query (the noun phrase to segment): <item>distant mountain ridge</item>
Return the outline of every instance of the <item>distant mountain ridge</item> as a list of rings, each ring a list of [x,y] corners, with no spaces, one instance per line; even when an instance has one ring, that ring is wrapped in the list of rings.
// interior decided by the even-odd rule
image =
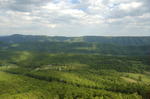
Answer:
[[[10,52],[15,51],[27,51],[31,52],[56,53],[69,53],[88,54],[94,54],[113,55],[130,55],[139,56],[146,55],[150,55],[150,37],[114,37],[94,36],[89,36],[77,37],[73,37],[53,36],[41,36],[25,35],[21,35],[15,34],[17,35],[5,36],[1,36],[0,39],[0,51],[8,51]]]
[[[126,37],[128,36],[124,37],[122,36],[118,37],[104,36],[89,36],[73,37],[57,36],[39,36],[27,35],[13,34],[15,35],[5,36],[0,36],[0,40],[1,42],[14,43],[34,41],[42,41],[59,42],[91,42],[105,44],[115,44],[124,46],[125,45],[150,45],[150,36],[136,37]]]

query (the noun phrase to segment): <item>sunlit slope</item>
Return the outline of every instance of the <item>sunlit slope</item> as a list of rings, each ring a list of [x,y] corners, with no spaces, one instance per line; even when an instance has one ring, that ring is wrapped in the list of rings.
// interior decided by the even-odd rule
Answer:
[[[5,99],[12,99],[15,97],[23,99],[24,98],[33,97],[33,99],[41,98],[47,99],[51,98],[62,99],[74,99],[75,97],[79,97],[75,99],[83,98],[84,99],[95,99],[99,98],[110,99],[128,99],[141,99],[141,97],[147,97],[147,93],[150,88],[149,83],[150,83],[149,72],[150,68],[149,61],[149,56],[141,57],[117,56],[90,55],[84,54],[60,54],[40,53],[24,51],[20,51],[18,52],[14,52],[6,53],[8,52],[0,53],[4,57],[0,57],[0,85],[1,83],[0,90],[0,98]],[[8,57],[4,55],[10,56]]]
[[[65,97],[68,99],[70,99],[70,97],[76,97],[80,98],[82,97],[85,99],[89,97],[90,95],[90,99],[92,98],[95,99],[99,97],[100,98],[104,97],[107,99],[112,98],[116,99],[118,97],[125,99],[125,97],[131,99],[140,99],[140,97],[139,96],[135,94],[131,95],[131,94],[128,95],[115,92],[111,92],[92,87],[92,84],[90,88],[90,86],[84,86],[84,79],[86,78],[82,77],[80,78],[83,83],[83,86],[82,83],[76,86],[76,83],[64,83],[63,81],[51,80],[53,81],[48,81],[44,79],[40,80],[37,78],[33,76],[33,78],[28,76],[22,76],[0,72],[1,76],[5,77],[4,79],[0,79],[0,82],[12,80],[11,83],[11,84],[5,82],[6,86],[2,86],[8,90],[5,90],[5,92],[1,92],[4,94],[0,96],[4,98],[8,97],[12,98],[13,97],[19,97],[22,99],[26,97],[32,97],[36,99],[38,98],[36,97],[42,97],[46,99],[52,97],[50,98],[54,97],[57,99],[62,99],[59,97]],[[77,80],[76,77],[71,74],[70,77],[74,77],[76,78],[74,80],[72,79],[71,81]],[[11,87],[8,88],[7,85],[7,84],[10,86],[14,86],[12,90]],[[62,78],[63,80],[63,74],[62,77],[60,76],[60,80]],[[60,90],[66,90],[65,93],[63,93],[65,92]],[[85,83],[89,84],[87,83],[91,84],[88,82]],[[74,96],[71,95],[74,93]],[[77,75],[76,75],[77,77],[79,76]],[[5,94],[6,91],[7,94]],[[61,71],[60,74],[61,75]],[[83,82],[82,80],[83,78]],[[2,82],[1,84],[3,84]],[[20,87],[21,86],[23,87]]]
[[[136,94],[122,94],[117,92],[113,92],[109,91],[101,90],[90,88],[79,86],[74,85],[72,84],[68,84],[56,81],[49,81],[41,80],[30,77],[19,75],[2,72],[0,72],[0,93],[0,98],[3,99],[15,99],[13,98],[27,99],[32,97],[32,99],[70,99],[74,99],[75,97],[78,99],[82,98],[85,99],[92,99],[103,98],[101,97],[108,99],[126,99],[124,98],[133,99],[141,99],[141,97],[135,93]]]

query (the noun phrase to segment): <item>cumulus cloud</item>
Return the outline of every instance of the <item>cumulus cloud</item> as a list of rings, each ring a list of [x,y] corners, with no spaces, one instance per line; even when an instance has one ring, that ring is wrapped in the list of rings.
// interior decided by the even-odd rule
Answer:
[[[78,36],[83,35],[150,35],[149,30],[150,32],[150,0],[114,0],[0,0],[0,33],[1,35],[5,35],[15,33],[29,34],[52,35]]]
[[[140,2],[132,2],[130,3],[124,4],[120,4],[119,8],[122,10],[129,11],[133,11],[131,10],[138,9],[141,5],[142,7],[142,3]]]

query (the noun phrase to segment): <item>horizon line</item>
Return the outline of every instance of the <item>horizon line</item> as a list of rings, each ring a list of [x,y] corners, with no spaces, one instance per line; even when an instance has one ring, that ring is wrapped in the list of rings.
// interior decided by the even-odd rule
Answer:
[[[0,37],[4,37],[11,36],[19,35],[22,36],[20,35],[25,36],[41,36],[54,37],[150,37],[150,35],[85,35],[77,36],[73,36],[59,35],[48,35],[34,34],[29,35],[31,34],[21,34],[17,33],[19,34],[12,34],[4,35],[0,35]]]

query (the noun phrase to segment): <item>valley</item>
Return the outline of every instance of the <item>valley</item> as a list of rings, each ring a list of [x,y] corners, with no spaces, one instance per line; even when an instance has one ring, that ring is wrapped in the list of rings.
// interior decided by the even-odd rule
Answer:
[[[132,43],[128,43],[131,41],[125,40],[124,45],[120,44],[110,43],[104,36],[103,41],[96,40],[97,42],[89,40],[83,42],[83,39],[77,42],[71,38],[67,38],[67,40],[63,37],[53,38],[52,41],[47,41],[48,37],[36,37],[29,36],[29,38],[22,36],[15,35],[15,42],[12,38],[6,37],[0,37],[0,88],[0,99],[149,99],[150,95],[150,60],[149,52],[150,46],[149,42],[145,43],[137,43],[143,41],[147,41],[142,39],[142,37],[140,41],[132,41]],[[31,37],[37,39],[26,40]],[[118,40],[114,38],[110,38],[114,40]],[[132,44],[127,46],[127,43]],[[67,41],[60,41],[65,39]],[[25,41],[21,38],[25,38]]]

